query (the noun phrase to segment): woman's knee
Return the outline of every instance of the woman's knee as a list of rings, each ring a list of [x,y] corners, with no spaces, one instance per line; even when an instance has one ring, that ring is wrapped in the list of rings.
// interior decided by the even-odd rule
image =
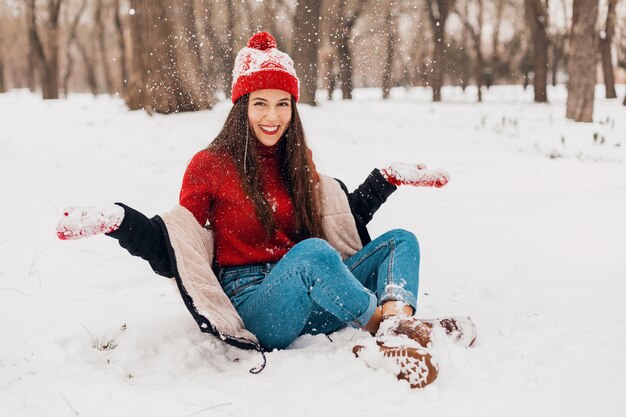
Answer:
[[[293,249],[306,255],[304,259],[315,263],[323,261],[327,261],[336,258],[340,259],[339,253],[325,240],[318,238],[310,238],[302,241],[295,245]]]
[[[419,243],[417,238],[415,234],[411,232],[404,229],[394,229],[385,233],[384,236],[391,240],[394,240],[397,244],[401,242],[408,245],[415,246],[419,252]]]

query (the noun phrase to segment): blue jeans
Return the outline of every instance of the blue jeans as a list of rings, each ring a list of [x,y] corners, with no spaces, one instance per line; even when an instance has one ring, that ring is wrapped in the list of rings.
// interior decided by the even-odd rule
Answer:
[[[330,333],[346,325],[360,329],[368,323],[378,305],[391,300],[400,301],[416,309],[419,275],[419,246],[416,238],[412,233],[398,229],[388,232],[375,239],[354,255],[343,262],[338,252],[324,240],[313,238],[299,242],[278,263],[262,265],[251,265],[223,268],[219,274],[221,285],[241,317],[247,329],[256,335],[262,347],[268,350],[287,347],[301,334]]]

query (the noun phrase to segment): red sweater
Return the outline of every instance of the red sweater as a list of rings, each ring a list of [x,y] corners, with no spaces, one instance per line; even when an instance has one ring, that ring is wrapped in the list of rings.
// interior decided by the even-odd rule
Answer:
[[[274,219],[277,229],[276,233],[268,239],[264,228],[258,219],[253,205],[244,192],[234,163],[230,157],[205,150],[198,152],[190,162],[184,176],[180,196],[180,204],[188,209],[203,227],[209,221],[214,234],[216,260],[221,267],[273,262],[278,262],[295,243],[292,237],[294,229],[294,212],[290,196],[280,176],[277,146],[269,147],[257,143],[258,148],[260,171],[260,182],[264,195],[273,211]]]

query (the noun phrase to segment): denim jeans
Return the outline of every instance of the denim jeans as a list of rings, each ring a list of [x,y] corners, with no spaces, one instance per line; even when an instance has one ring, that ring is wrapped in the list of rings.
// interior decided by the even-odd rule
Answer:
[[[241,317],[247,329],[256,335],[262,347],[268,350],[287,347],[301,334],[330,333],[346,325],[357,328],[363,328],[373,315],[377,306],[387,301],[396,300],[416,308],[419,276],[419,246],[416,238],[412,233],[399,229],[388,232],[375,239],[354,255],[343,262],[338,252],[325,241],[317,238],[307,239],[296,244],[279,262],[272,264],[230,267],[220,270],[219,277],[222,287]]]

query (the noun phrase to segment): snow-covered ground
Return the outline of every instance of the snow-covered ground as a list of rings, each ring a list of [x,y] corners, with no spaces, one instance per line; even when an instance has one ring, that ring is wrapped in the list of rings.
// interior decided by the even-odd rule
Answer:
[[[325,102],[317,108],[300,107],[318,169],[356,187],[372,168],[391,161],[420,162],[449,170],[453,180],[443,189],[400,188],[376,215],[370,227],[373,236],[398,226],[415,232],[421,241],[422,257],[419,315],[470,315],[478,325],[479,340],[475,349],[463,350],[437,339],[433,349],[440,366],[439,379],[424,390],[414,390],[384,371],[374,371],[352,356],[351,347],[364,333],[346,329],[330,336],[302,337],[290,349],[268,353],[268,366],[259,376],[247,372],[261,361],[258,353],[237,350],[199,332],[170,280],[156,276],[143,260],[129,256],[113,239],[101,236],[74,242],[58,241],[53,230],[66,205],[96,205],[120,200],[151,215],[166,211],[175,204],[186,162],[216,135],[231,105],[225,102],[212,111],[166,116],[127,111],[120,100],[82,95],[48,103],[23,90],[0,96],[0,416],[326,416],[624,416],[626,404],[626,109],[619,101],[597,98],[593,124],[578,124],[564,120],[565,91],[559,87],[548,92],[552,104],[532,104],[532,92],[516,87],[497,87],[486,93],[484,103],[476,105],[472,91],[444,90],[445,103],[431,104],[428,90],[394,91],[392,101],[382,102],[377,91],[359,90],[353,102]]]

